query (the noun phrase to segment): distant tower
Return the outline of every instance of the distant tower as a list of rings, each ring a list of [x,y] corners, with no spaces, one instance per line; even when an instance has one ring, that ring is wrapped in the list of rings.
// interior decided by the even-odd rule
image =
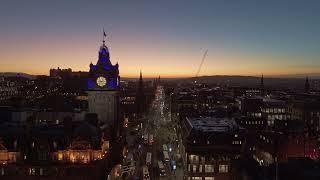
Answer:
[[[142,72],[140,69],[139,85],[139,88],[142,88],[143,86]]]
[[[120,78],[119,73],[119,64],[112,65],[108,48],[105,43],[104,37],[103,42],[99,50],[99,56],[96,65],[90,63],[89,75],[87,81],[88,97],[89,113],[97,113],[99,121],[104,123],[113,127],[118,126],[119,120],[119,82]],[[105,38],[105,32],[104,35]]]
[[[307,75],[305,82],[305,93],[309,93],[310,91],[310,86],[308,77]]]
[[[138,86],[136,96],[137,114],[140,115],[144,112],[145,108],[145,101],[144,86],[143,82],[142,73],[140,69],[140,77],[138,82]]]
[[[264,80],[264,75],[262,74],[260,83],[260,87],[261,95],[264,96],[265,94]]]

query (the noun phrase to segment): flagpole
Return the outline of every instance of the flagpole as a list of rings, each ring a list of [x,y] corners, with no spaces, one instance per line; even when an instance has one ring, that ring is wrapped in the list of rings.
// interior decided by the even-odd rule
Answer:
[[[105,32],[103,27],[103,45],[105,42]]]

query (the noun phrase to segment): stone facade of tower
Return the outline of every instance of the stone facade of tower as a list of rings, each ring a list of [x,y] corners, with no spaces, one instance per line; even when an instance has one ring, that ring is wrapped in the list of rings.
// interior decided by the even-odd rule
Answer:
[[[142,72],[140,72],[140,77],[138,82],[138,86],[136,96],[136,102],[137,110],[137,114],[140,115],[144,112],[145,112],[146,108],[146,99],[144,91],[144,86],[142,76]]]

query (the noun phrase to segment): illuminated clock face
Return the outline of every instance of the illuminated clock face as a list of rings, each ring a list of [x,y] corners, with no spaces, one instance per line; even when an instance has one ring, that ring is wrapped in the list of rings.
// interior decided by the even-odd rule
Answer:
[[[107,81],[105,77],[100,76],[100,78],[99,76],[96,80],[97,85],[101,87],[105,86],[107,83]]]

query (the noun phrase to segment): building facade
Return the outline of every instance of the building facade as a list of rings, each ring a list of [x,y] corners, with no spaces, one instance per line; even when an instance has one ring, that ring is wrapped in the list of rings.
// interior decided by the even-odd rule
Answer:
[[[181,152],[184,164],[184,169],[185,179],[192,180],[229,180],[234,179],[237,175],[237,169],[234,162],[240,157],[241,150],[245,141],[244,140],[244,133],[236,124],[234,120],[225,118],[203,117],[197,118],[186,118],[183,123],[182,128],[182,134],[184,138]]]

